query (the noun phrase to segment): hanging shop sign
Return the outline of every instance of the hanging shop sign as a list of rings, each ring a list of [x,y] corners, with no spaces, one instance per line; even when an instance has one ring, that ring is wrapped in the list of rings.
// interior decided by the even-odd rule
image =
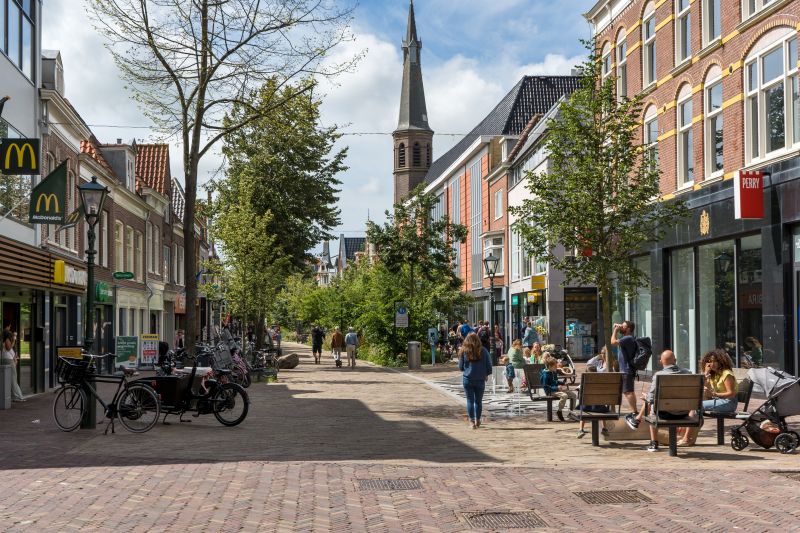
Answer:
[[[764,218],[764,180],[768,173],[757,171],[746,171],[740,170],[735,174],[734,185],[735,219],[760,219]]]
[[[177,314],[186,314],[186,294],[187,293],[183,292],[176,295],[174,306],[174,312]]]
[[[515,306],[519,304],[519,295],[512,295],[512,297],[511,304]]]
[[[0,141],[0,173],[10,175],[38,175],[40,172],[40,140],[33,138],[2,138]]]
[[[546,288],[546,275],[536,275],[531,277],[531,290],[542,290]]]
[[[87,274],[85,270],[79,269],[66,263],[64,260],[53,260],[53,283],[64,285],[70,285],[82,287],[87,287],[88,283]]]
[[[113,301],[113,291],[111,287],[105,282],[100,281],[95,283],[95,299],[97,303],[107,303]]]
[[[55,224],[64,224],[65,218],[67,179],[67,161],[60,165],[36,186],[32,191],[29,204],[29,223]]]

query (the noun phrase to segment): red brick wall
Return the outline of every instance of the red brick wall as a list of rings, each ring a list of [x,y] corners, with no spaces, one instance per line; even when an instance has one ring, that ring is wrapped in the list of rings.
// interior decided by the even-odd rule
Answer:
[[[743,62],[752,46],[764,33],[777,26],[797,28],[800,21],[800,1],[778,2],[781,6],[759,21],[759,14],[742,22],[741,2],[737,0],[723,0],[722,5],[721,30],[723,45],[709,46],[703,51],[702,38],[701,0],[695,0],[690,7],[692,56],[687,68],[675,68],[675,38],[674,1],[656,2],[656,59],[657,86],[648,88],[645,101],[657,108],[659,132],[663,137],[659,142],[659,156],[662,173],[661,190],[663,194],[674,193],[677,187],[677,112],[676,101],[679,90],[684,83],[690,83],[693,89],[693,115],[696,121],[693,126],[694,176],[695,187],[700,187],[705,177],[704,134],[703,105],[703,85],[707,71],[715,64],[720,66],[723,75],[724,173],[726,179],[745,165],[744,148],[743,99]],[[629,96],[642,92],[642,39],[641,16],[647,0],[636,0],[599,33],[597,41],[601,50],[606,41],[612,43],[612,62],[616,65],[616,37],[622,28],[626,28],[628,91]]]

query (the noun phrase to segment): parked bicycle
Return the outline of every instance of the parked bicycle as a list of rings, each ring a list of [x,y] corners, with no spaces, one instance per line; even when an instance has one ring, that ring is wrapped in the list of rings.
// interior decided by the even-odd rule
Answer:
[[[214,370],[210,367],[198,367],[198,359],[185,355],[185,359],[193,359],[191,368],[178,368],[175,354],[171,351],[165,342],[159,344],[158,375],[151,378],[142,378],[136,382],[149,384],[159,393],[161,410],[165,413],[163,423],[167,424],[166,419],[169,414],[178,414],[180,422],[191,422],[182,418],[185,413],[194,412],[194,418],[204,414],[213,414],[220,423],[226,426],[236,426],[245,419],[249,410],[249,397],[244,388],[234,382],[222,382],[214,378],[217,374],[228,378],[232,372],[227,369]]]
[[[111,354],[105,355],[85,355],[83,359],[59,357],[57,361],[56,372],[61,387],[54,398],[53,414],[56,425],[62,430],[67,432],[75,430],[79,426],[89,407],[89,402],[97,401],[102,405],[105,415],[110,421],[103,434],[107,434],[109,428],[115,433],[114,422],[115,418],[129,431],[136,433],[143,433],[155,426],[160,415],[160,407],[157,393],[148,384],[138,381],[128,382],[124,374],[108,375],[96,374],[95,360],[106,357]],[[97,383],[117,384],[117,389],[111,401],[107,404],[100,396],[96,388]]]

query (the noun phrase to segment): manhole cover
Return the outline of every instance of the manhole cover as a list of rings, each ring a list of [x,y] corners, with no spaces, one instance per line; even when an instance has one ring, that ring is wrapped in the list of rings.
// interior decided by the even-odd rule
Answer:
[[[516,528],[530,528],[547,527],[546,522],[533,511],[523,511],[519,512],[484,512],[460,513],[460,518],[472,528],[481,529]]]
[[[421,490],[422,488],[419,479],[413,478],[401,478],[397,479],[358,479],[359,490],[364,491],[380,491],[403,490]]]
[[[800,471],[772,471],[773,474],[779,475],[796,481],[800,481]]]
[[[647,503],[652,503],[651,498],[636,490],[609,490],[607,491],[597,491],[575,492],[574,494],[578,496],[588,504],[624,504]]]

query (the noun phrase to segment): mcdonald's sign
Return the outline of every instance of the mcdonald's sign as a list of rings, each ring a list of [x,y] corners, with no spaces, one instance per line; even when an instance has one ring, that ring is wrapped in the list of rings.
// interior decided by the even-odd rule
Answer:
[[[0,140],[0,170],[3,174],[14,175],[40,175],[40,139],[12,138],[4,138]]]
[[[65,213],[66,205],[67,171],[67,165],[65,161],[60,165],[36,186],[32,191],[29,206],[29,222],[45,224],[64,224],[66,219]]]

